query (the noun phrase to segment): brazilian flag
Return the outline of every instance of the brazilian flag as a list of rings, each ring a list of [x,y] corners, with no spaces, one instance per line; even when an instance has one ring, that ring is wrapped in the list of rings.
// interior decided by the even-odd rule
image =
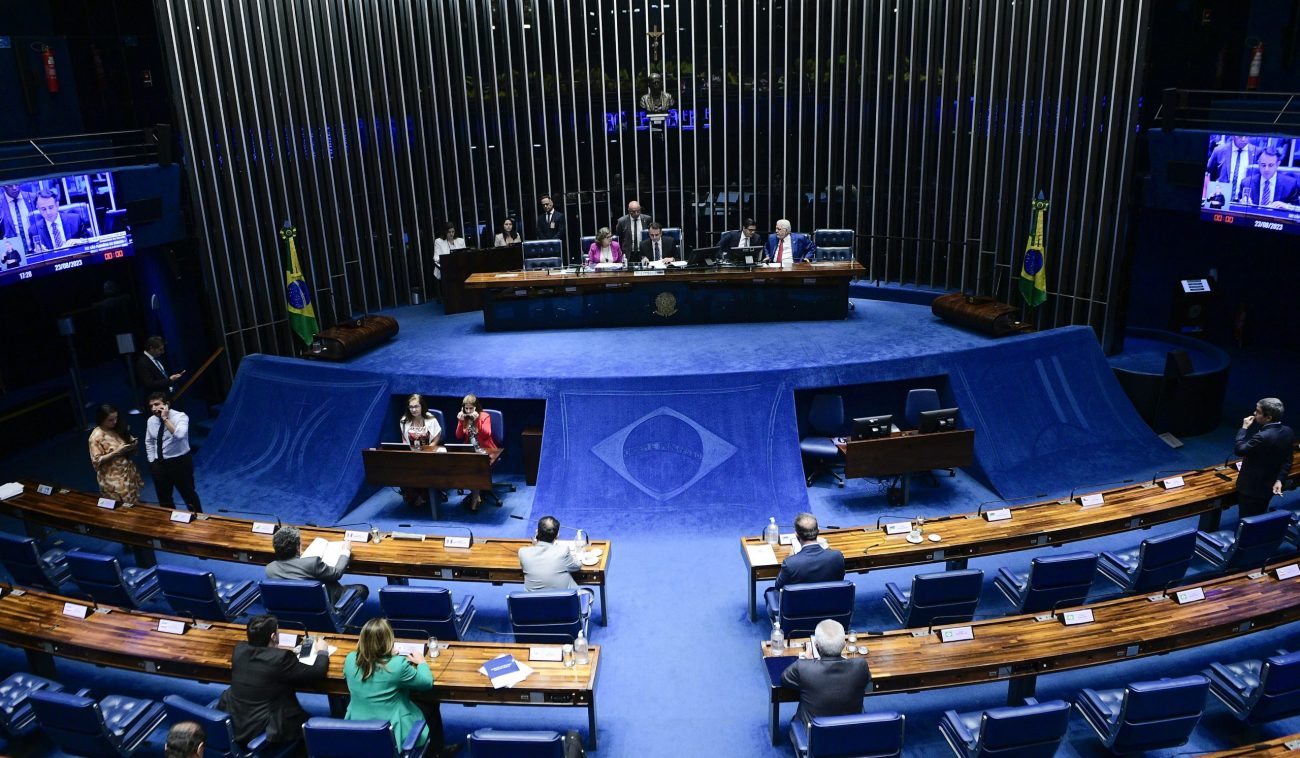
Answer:
[[[302,340],[305,344],[310,345],[319,328],[314,309],[309,288],[304,280],[299,262],[294,239],[298,231],[287,220],[280,231],[280,238],[285,241],[287,258],[285,271],[286,281],[286,299],[289,323],[291,328]]]
[[[1032,205],[1031,227],[1023,260],[1019,283],[1019,290],[1028,307],[1035,307],[1043,303],[1047,298],[1046,264],[1044,251],[1045,217],[1049,205],[1041,191]]]

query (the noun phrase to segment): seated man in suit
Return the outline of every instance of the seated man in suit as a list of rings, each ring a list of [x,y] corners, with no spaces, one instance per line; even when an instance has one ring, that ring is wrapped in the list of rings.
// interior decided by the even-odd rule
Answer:
[[[539,520],[534,544],[520,549],[518,554],[525,577],[525,590],[530,591],[556,589],[572,589],[578,586],[570,572],[581,570],[581,563],[566,547],[554,544],[561,524],[553,516],[545,516]]]
[[[768,589],[765,594],[769,607],[777,607],[780,589],[789,584],[801,584],[843,580],[845,573],[845,561],[843,553],[837,550],[823,548],[818,541],[819,527],[816,517],[805,511],[797,516],[794,523],[796,536],[801,549],[783,561],[773,587]]]
[[[322,645],[310,666],[300,662],[295,652],[275,645],[278,629],[276,617],[269,615],[258,615],[250,619],[247,628],[247,641],[236,644],[231,659],[231,686],[219,696],[218,709],[227,712],[232,720],[236,740],[243,746],[265,730],[271,751],[277,746],[297,742],[302,736],[302,727],[310,716],[301,706],[295,694],[296,688],[327,678],[329,669],[328,646]]]
[[[864,694],[871,679],[870,670],[865,657],[841,658],[845,643],[845,633],[841,623],[828,619],[820,622],[814,630],[814,640],[820,659],[799,659],[782,673],[782,684],[799,692],[800,702],[794,718],[810,722],[813,717],[861,714]]]
[[[653,261],[658,262],[671,263],[678,257],[677,242],[673,237],[664,235],[662,226],[657,222],[651,222],[648,226],[648,239],[640,262],[645,263]]]
[[[265,571],[268,580],[316,580],[325,585],[331,602],[336,603],[343,594],[344,588],[339,581],[351,559],[351,543],[344,543],[344,551],[336,567],[329,566],[317,556],[302,557],[302,538],[298,527],[285,525],[279,527],[273,535],[272,542],[276,559],[266,566]],[[356,591],[363,604],[368,595],[368,586],[361,584],[346,586]]]
[[[792,233],[790,221],[783,219],[776,221],[775,231],[768,239],[765,248],[764,259],[785,266],[791,265],[796,261],[808,261],[812,259],[816,251],[816,246],[808,236],[801,233]]]
[[[92,235],[86,221],[80,214],[73,211],[59,211],[57,195],[51,190],[43,190],[37,193],[35,204],[37,212],[30,222],[29,231],[34,250],[40,252],[55,250],[71,245],[80,244]]]
[[[1249,174],[1242,186],[1242,202],[1263,207],[1286,210],[1300,210],[1300,185],[1295,176],[1278,172],[1280,153],[1273,147],[1263,149],[1260,153],[1256,170]]]
[[[719,238],[718,247],[725,254],[731,254],[733,258],[742,260],[745,254],[753,255],[756,261],[762,257],[762,253],[756,249],[764,246],[764,241],[758,233],[757,224],[753,218],[745,218],[741,230],[734,230],[723,233]]]

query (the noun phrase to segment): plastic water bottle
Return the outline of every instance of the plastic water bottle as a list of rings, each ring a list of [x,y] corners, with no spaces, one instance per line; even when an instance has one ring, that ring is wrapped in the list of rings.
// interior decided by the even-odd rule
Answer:
[[[770,517],[769,524],[765,527],[764,534],[764,538],[766,542],[774,547],[779,543],[779,527],[777,526],[775,517]]]
[[[785,647],[785,638],[779,622],[774,622],[771,634],[770,644],[773,651],[784,651]]]
[[[587,640],[581,629],[577,636],[574,645],[576,660],[577,665],[585,665],[589,663],[589,652]]]

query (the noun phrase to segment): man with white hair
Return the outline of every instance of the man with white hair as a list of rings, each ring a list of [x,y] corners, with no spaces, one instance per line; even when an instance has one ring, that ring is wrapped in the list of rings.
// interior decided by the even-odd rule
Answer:
[[[862,701],[871,676],[867,662],[864,657],[841,658],[845,643],[845,633],[841,623],[828,619],[820,622],[814,630],[814,642],[821,658],[798,659],[782,673],[782,684],[799,692],[800,699],[795,718],[809,722],[813,717],[857,714],[862,712]]]
[[[770,235],[766,244],[764,259],[788,267],[796,261],[808,261],[812,259],[816,251],[815,243],[805,234],[792,232],[790,220],[782,219],[776,222],[774,233]]]

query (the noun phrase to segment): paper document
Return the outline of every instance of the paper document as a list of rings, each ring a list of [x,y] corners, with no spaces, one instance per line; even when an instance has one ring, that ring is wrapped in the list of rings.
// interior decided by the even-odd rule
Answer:
[[[350,553],[345,541],[328,541],[323,538],[316,538],[302,554],[305,557],[318,557],[326,564],[336,569],[343,555]]]
[[[478,670],[487,676],[495,689],[506,687],[511,687],[527,678],[534,671],[530,667],[515,660],[512,655],[506,654],[488,661]]]
[[[305,665],[310,666],[314,664],[319,654],[319,650],[314,648],[312,652],[307,658],[299,658],[300,662]],[[332,655],[337,651],[338,647],[331,645],[327,645],[328,650],[328,654]]]
[[[750,545],[746,546],[749,559],[751,565],[770,565],[778,562],[774,551],[771,545],[765,543],[760,545]]]

